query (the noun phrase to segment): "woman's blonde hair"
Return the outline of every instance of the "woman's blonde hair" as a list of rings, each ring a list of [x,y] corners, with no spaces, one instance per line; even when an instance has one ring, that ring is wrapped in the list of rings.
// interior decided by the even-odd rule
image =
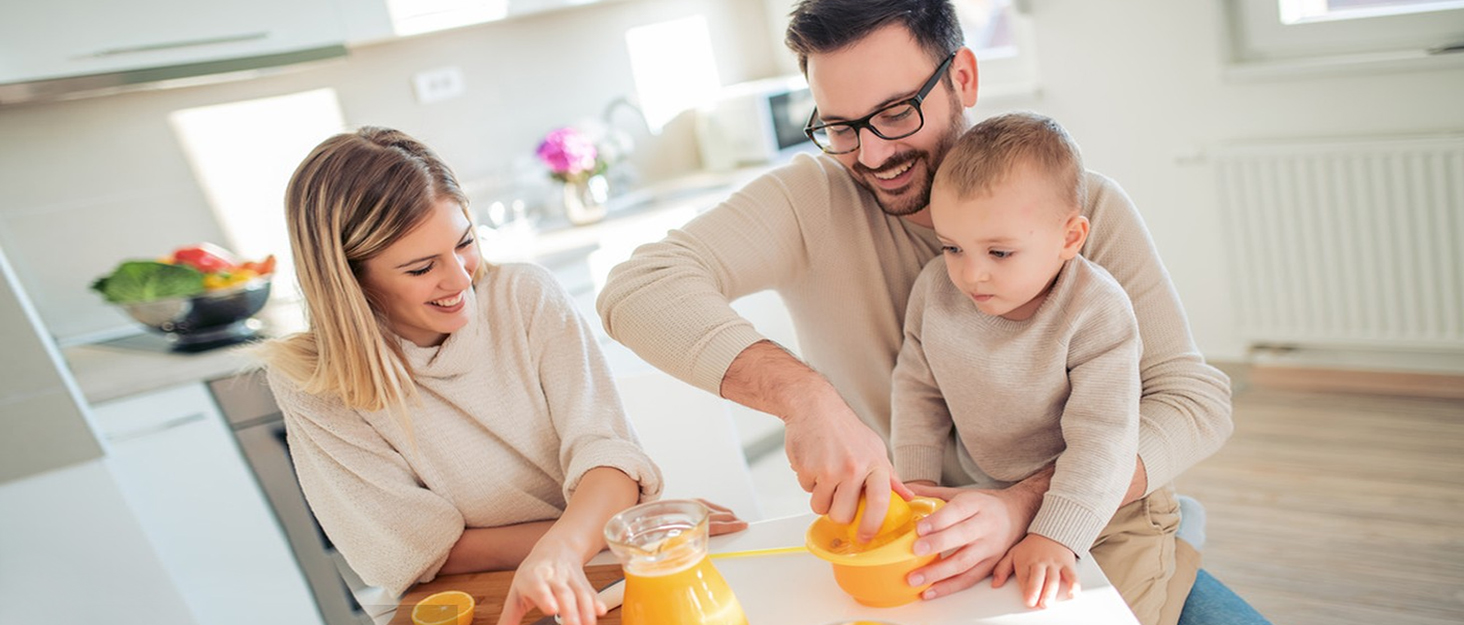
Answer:
[[[298,167],[288,185],[285,198],[286,219],[299,286],[304,299],[308,331],[265,343],[256,351],[270,367],[294,381],[306,393],[337,396],[347,407],[369,411],[400,408],[417,393],[409,365],[381,307],[360,283],[365,264],[424,221],[437,203],[446,198],[458,201],[469,220],[468,201],[448,166],[424,145],[398,130],[365,126],[355,132],[336,135],[319,144]],[[475,284],[486,269],[481,261],[472,277]]]

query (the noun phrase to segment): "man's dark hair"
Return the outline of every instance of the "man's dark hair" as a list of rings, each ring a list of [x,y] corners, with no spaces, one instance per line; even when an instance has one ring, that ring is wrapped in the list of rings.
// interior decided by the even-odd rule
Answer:
[[[790,21],[784,42],[797,55],[800,71],[807,74],[807,59],[810,54],[836,51],[851,45],[890,23],[898,23],[904,26],[936,64],[966,43],[953,6],[949,0],[800,0],[790,14]]]

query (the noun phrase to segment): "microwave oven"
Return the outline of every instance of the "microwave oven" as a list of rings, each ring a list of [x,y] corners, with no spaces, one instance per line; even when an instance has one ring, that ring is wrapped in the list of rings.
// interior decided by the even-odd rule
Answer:
[[[724,88],[711,103],[699,109],[697,117],[697,136],[703,167],[710,170],[726,170],[738,167],[783,161],[795,151],[817,151],[803,130],[814,108],[812,97],[803,76],[794,75],[742,83]]]

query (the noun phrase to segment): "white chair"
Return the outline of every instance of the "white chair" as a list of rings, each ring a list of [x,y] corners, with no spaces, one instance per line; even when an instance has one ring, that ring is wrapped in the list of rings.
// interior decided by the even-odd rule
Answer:
[[[621,376],[615,379],[629,418],[647,452],[661,469],[666,483],[662,499],[702,498],[733,509],[743,520],[756,521],[763,517],[740,440],[728,409],[727,401],[654,369]]]

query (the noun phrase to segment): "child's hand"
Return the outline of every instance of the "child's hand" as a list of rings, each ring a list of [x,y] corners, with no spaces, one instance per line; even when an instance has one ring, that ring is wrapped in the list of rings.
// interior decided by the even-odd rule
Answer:
[[[998,563],[993,573],[993,589],[1003,586],[1008,578],[1015,574],[1022,590],[1024,602],[1029,608],[1046,608],[1057,598],[1062,584],[1066,584],[1068,589],[1064,599],[1071,599],[1080,591],[1076,568],[1076,556],[1070,549],[1055,541],[1037,534],[1029,534],[1013,547]]]
[[[748,523],[740,518],[730,509],[698,497],[697,501],[708,507],[710,511],[709,520],[709,535],[714,536],[732,533],[747,529]]]

